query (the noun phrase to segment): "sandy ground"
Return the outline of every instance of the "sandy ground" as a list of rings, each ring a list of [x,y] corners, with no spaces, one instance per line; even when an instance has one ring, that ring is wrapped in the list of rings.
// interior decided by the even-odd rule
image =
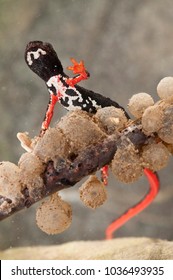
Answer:
[[[146,238],[118,238],[113,240],[105,241],[87,241],[69,242],[61,245],[53,246],[24,247],[20,247],[12,249],[8,249],[2,252],[0,252],[0,256],[2,260],[14,259],[15,260],[27,259],[40,260],[46,259],[51,260],[117,260],[173,260],[173,243],[168,241]]]

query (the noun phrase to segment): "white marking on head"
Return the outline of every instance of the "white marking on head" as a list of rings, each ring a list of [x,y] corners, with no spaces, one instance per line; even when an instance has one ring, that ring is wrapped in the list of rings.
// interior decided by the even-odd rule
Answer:
[[[34,60],[39,58],[41,54],[44,55],[48,54],[45,52],[47,51],[45,51],[40,48],[37,48],[39,49],[35,51],[31,51],[27,53],[27,57],[26,58],[29,65],[32,65],[33,61],[31,55],[35,56],[34,57]]]

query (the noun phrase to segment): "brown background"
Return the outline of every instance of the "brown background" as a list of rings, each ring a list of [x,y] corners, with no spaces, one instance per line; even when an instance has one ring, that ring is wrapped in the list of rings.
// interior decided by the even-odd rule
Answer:
[[[31,40],[41,40],[51,42],[55,48],[65,67],[70,64],[69,58],[83,59],[92,77],[82,85],[110,97],[126,107],[129,98],[135,93],[142,91],[151,94],[156,102],[157,98],[156,85],[162,77],[173,75],[173,2],[168,0],[144,0],[108,0],[52,0],[48,1],[40,0],[31,1],[27,0],[0,0],[0,133],[0,150],[1,160],[8,160],[16,163],[23,151],[16,137],[17,131],[28,131],[32,137],[38,134],[48,101],[48,94],[44,83],[26,67],[24,60],[24,50],[27,43]],[[0,228],[0,250],[12,246],[27,246],[43,244],[55,244],[75,240],[88,240],[103,239],[106,226],[123,212],[131,205],[141,199],[147,190],[147,180],[143,178],[135,184],[125,185],[117,181],[111,176],[108,188],[109,198],[105,205],[95,211],[85,208],[79,200],[78,186],[62,192],[63,197],[73,206],[73,221],[71,227],[64,233],[54,236],[49,236],[41,232],[37,227],[35,221],[35,209],[38,205],[25,210],[2,222]],[[116,232],[116,237],[131,236],[144,236],[173,240],[173,161],[170,160],[169,166],[160,172],[161,188],[160,193],[155,201],[150,207]],[[56,110],[54,121],[67,112],[58,104]]]

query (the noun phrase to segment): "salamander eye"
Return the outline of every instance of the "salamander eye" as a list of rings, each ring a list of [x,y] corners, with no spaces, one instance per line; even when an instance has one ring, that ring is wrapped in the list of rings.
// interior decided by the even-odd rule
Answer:
[[[27,44],[25,52],[25,60],[30,69],[46,82],[47,81],[53,76],[64,73],[63,72],[63,68],[59,59],[56,53],[51,44],[42,42],[43,41],[32,41]]]

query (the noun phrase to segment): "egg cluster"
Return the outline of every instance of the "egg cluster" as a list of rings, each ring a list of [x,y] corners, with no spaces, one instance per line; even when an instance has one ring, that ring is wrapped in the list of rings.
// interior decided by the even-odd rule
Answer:
[[[160,81],[157,88],[158,95],[161,99],[155,103],[152,97],[146,93],[140,93],[133,95],[129,101],[128,108],[134,119],[128,120],[122,110],[114,107],[110,107],[99,109],[95,115],[91,115],[83,111],[79,110],[71,112],[66,115],[56,124],[54,128],[49,128],[43,136],[30,139],[27,133],[18,133],[18,137],[26,151],[19,160],[18,165],[8,162],[0,162],[0,214],[8,215],[21,205],[28,207],[35,202],[40,200],[46,196],[44,176],[45,169],[50,161],[53,162],[55,169],[62,162],[72,162],[84,149],[102,142],[110,135],[115,135],[117,148],[116,152],[110,166],[113,173],[117,179],[123,182],[128,183],[135,181],[143,174],[143,169],[146,167],[154,171],[159,170],[167,165],[171,153],[173,153],[173,77],[167,77]],[[70,204],[62,200],[58,193],[54,193],[43,201],[39,207],[36,214],[36,221],[39,228],[48,234],[54,234],[59,233],[65,230],[70,226],[72,219],[72,210]],[[107,190],[101,181],[93,173],[79,189],[80,199],[87,207],[94,209],[102,205],[107,200]],[[135,136],[135,128],[141,131],[145,137],[141,145],[137,145],[133,138],[127,137],[128,132]]]
[[[146,143],[138,149],[131,142],[123,144],[123,140],[117,151],[111,164],[113,174],[122,182],[129,183],[138,179],[142,174],[143,168],[148,168],[153,171],[157,171],[165,167],[168,163],[170,155],[173,150],[173,77],[166,77],[160,81],[157,87],[157,92],[160,100],[155,103],[152,97],[148,94],[143,92],[133,95],[129,101],[128,108],[130,112],[135,118],[132,122],[141,125],[141,129],[147,137]]]
[[[28,133],[18,133],[18,137],[27,152],[22,155],[19,160],[18,165],[10,162],[0,162],[0,214],[7,215],[16,210],[25,206],[28,207],[35,202],[40,200],[46,195],[43,175],[48,162],[53,161],[55,168],[62,161],[70,161],[72,157],[76,157],[81,151],[87,147],[105,139],[106,133],[98,127],[98,126],[87,113],[80,111],[76,111],[68,114],[61,119],[54,128],[48,129],[42,137],[35,137],[33,140],[29,139]],[[39,227],[48,234],[55,234],[67,229],[71,222],[72,216],[71,206],[67,202],[63,201],[57,193],[54,193],[50,199],[46,199],[39,207],[36,216],[36,220]],[[80,191],[81,199],[93,209],[102,204],[106,196],[102,183],[92,177]],[[84,196],[86,192],[86,199]],[[93,187],[91,186],[93,181]]]

